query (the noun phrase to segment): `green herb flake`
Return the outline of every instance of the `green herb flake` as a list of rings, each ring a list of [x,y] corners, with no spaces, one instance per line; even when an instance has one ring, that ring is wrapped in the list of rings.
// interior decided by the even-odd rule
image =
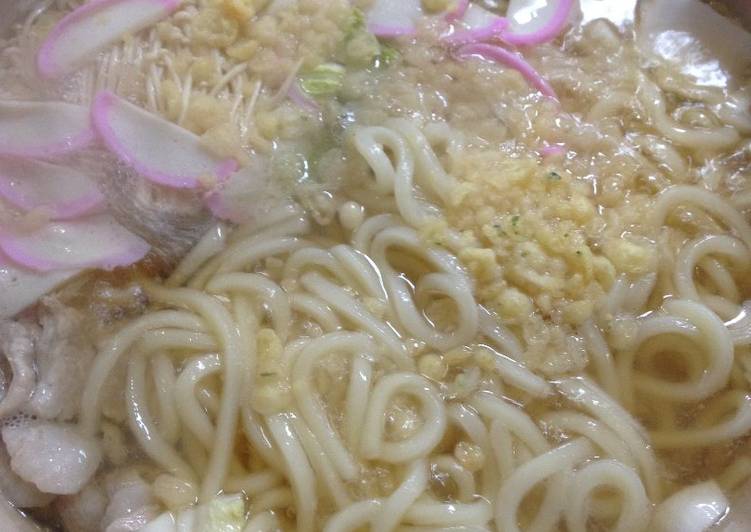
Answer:
[[[339,56],[341,61],[348,66],[359,68],[366,68],[373,65],[377,60],[381,52],[381,46],[376,36],[368,31],[365,16],[361,10],[354,8],[351,13],[346,26]]]
[[[381,52],[377,59],[378,67],[384,67],[390,65],[399,61],[401,57],[400,52],[395,48],[391,46],[387,45],[381,45]]]
[[[520,220],[520,216],[518,215],[514,215],[511,220],[512,224],[512,226],[517,227],[518,224]]]
[[[548,179],[555,181],[559,181],[562,179],[560,174],[554,171],[552,171],[548,173]]]
[[[272,377],[276,375],[276,373],[274,372],[261,372],[260,375],[262,377]]]
[[[331,96],[336,94],[342,86],[345,73],[345,68],[339,64],[333,63],[325,63],[318,66],[300,80],[300,87],[307,93],[314,97]]]
[[[345,38],[347,39],[357,32],[362,30],[366,28],[366,19],[365,15],[362,10],[355,8],[352,11],[348,20]]]

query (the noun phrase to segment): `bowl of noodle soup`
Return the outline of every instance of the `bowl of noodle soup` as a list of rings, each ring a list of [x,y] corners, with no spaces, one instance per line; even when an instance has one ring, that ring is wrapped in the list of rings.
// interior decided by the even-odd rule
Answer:
[[[676,532],[748,529],[751,525],[751,224],[751,38],[742,6],[695,0],[468,1],[427,0],[44,0],[0,6],[0,507],[0,530],[77,532],[427,531]]]

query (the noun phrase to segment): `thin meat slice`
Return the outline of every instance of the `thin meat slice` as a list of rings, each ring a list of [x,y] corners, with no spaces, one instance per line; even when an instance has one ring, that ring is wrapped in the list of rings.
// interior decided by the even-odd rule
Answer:
[[[128,469],[112,473],[104,483],[109,497],[109,502],[101,522],[101,530],[108,532],[130,532],[140,529],[159,515],[160,510],[151,488],[136,471]]]
[[[6,390],[0,402],[0,419],[17,413],[30,397],[33,391],[36,379],[34,368],[35,345],[34,331],[29,327],[14,321],[0,322],[0,351],[7,360],[12,373],[6,381]]]
[[[77,493],[90,481],[96,471],[101,460],[101,450],[98,442],[92,438],[81,435],[74,425],[41,421],[31,421],[21,424],[4,426],[1,433],[9,454],[13,471],[25,480],[32,483],[43,492],[63,495]]]
[[[54,499],[54,495],[41,492],[35,485],[20,478],[12,469],[10,465],[10,458],[4,446],[0,445],[0,491],[6,494],[9,502],[18,508],[29,508],[42,507],[47,505]]]
[[[108,498],[102,486],[95,480],[88,484],[77,494],[59,497],[55,502],[55,507],[61,518],[65,530],[69,532],[101,532],[100,524],[108,502]]]
[[[86,334],[87,329],[83,316],[73,308],[65,306],[54,298],[45,298],[43,302],[43,310],[40,314],[41,331],[35,345],[37,376],[37,382],[30,400],[24,407],[24,411],[39,418],[48,419],[69,420],[75,416],[79,409],[82,390],[82,386],[95,353],[94,345]]]

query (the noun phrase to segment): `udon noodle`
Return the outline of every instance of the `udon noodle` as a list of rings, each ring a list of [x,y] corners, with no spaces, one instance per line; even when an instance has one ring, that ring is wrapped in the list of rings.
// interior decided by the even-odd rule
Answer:
[[[104,88],[199,135],[211,148],[266,177],[246,198],[243,220],[202,219],[189,251],[168,268],[173,248],[150,263],[114,274],[91,273],[62,287],[55,297],[86,315],[98,350],[86,369],[72,431],[102,448],[102,463],[82,489],[30,514],[68,530],[187,530],[410,531],[705,530],[736,509],[728,500],[751,476],[751,331],[748,276],[751,260],[749,169],[751,121],[743,78],[710,85],[681,71],[679,64],[645,54],[631,25],[586,19],[552,42],[525,49],[525,57],[554,88],[558,99],[545,98],[515,69],[493,63],[477,51],[463,59],[441,45],[442,18],[419,23],[415,33],[381,45],[373,63],[357,64],[364,43],[353,45],[352,6],[344,1],[263,2],[187,0],[168,18],[112,46],[61,84],[36,87],[28,59],[52,25],[79,2],[42,2],[2,47],[1,68],[16,74],[0,81],[0,97],[22,100],[24,91],[86,105]],[[195,200],[192,195],[152,186],[121,166],[102,182],[104,191],[127,185],[165,211]],[[288,100],[322,63],[344,63],[336,94],[314,102],[314,112]],[[125,475],[144,495],[118,514],[116,488],[92,511],[109,478]],[[9,384],[0,411],[20,427],[45,418],[14,402]],[[103,155],[87,152],[65,164],[114,164]],[[218,514],[234,503],[237,521],[216,529]],[[123,224],[139,233],[139,212],[121,214]],[[132,528],[116,528],[121,515],[138,516]],[[164,228],[140,229],[153,244]]]

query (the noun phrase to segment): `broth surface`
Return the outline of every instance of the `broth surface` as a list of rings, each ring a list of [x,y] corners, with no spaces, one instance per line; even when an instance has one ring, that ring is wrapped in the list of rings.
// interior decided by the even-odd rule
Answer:
[[[240,171],[223,184],[208,175],[197,189],[174,189],[150,182],[98,143],[56,162],[93,173],[117,221],[152,246],[148,258],[128,268],[82,272],[15,318],[0,322],[0,351],[6,356],[0,485],[13,506],[56,530],[178,530],[175,520],[197,530],[430,530],[673,531],[703,512],[711,527],[744,504],[731,498],[751,475],[751,319],[749,312],[751,253],[751,127],[748,48],[730,63],[719,46],[650,14],[661,2],[584,1],[559,36],[547,43],[513,49],[554,92],[546,96],[516,69],[448,44],[445,36],[462,28],[445,20],[442,1],[425,1],[413,35],[377,38],[367,27],[368,2],[337,0],[186,0],[164,20],[122,39],[62,80],[39,81],[33,58],[52,27],[81,3],[59,0],[43,4],[0,45],[0,100],[54,100],[89,106],[103,89],[197,135],[212,155],[237,161]],[[46,488],[21,451],[36,431],[81,451],[94,466],[77,487]],[[33,386],[17,408],[4,408],[19,373],[12,342],[28,342]],[[49,221],[44,211],[21,212],[0,202],[0,223],[14,230],[33,232]],[[738,32],[745,32],[719,5],[698,3]],[[506,2],[473,2],[496,16],[506,12]],[[225,203],[219,208],[204,199],[220,192]],[[70,408],[48,408],[47,396]],[[29,488],[26,500],[7,491]]]

